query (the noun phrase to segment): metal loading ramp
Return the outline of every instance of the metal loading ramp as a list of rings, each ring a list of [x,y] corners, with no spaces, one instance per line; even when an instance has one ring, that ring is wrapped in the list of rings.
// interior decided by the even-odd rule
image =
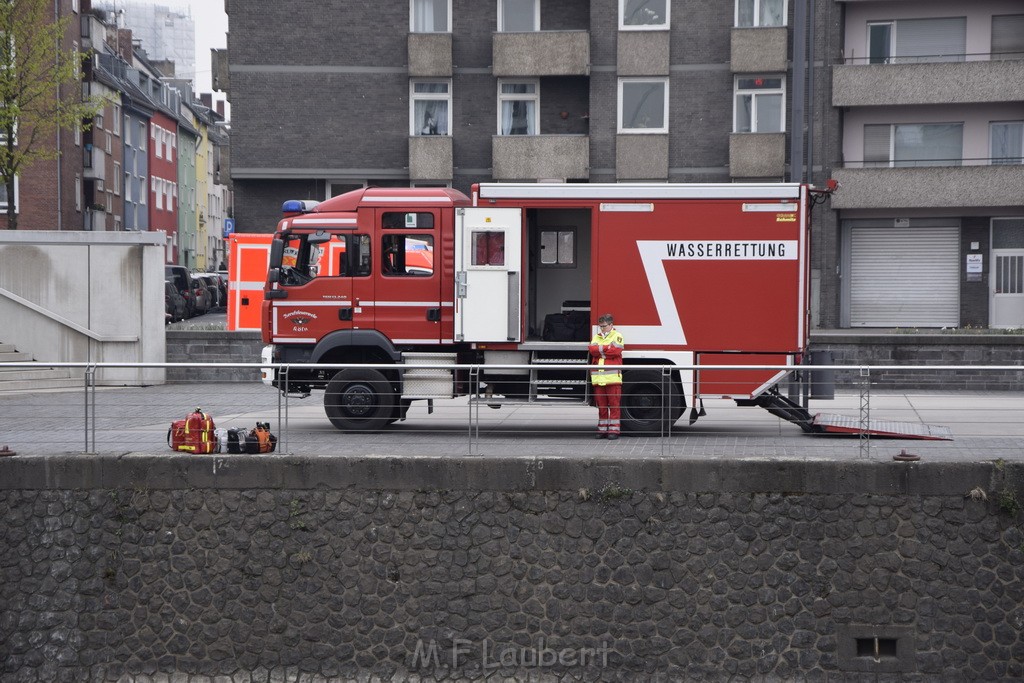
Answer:
[[[818,431],[826,433],[856,435],[866,433],[872,436],[906,439],[937,440],[953,440],[952,433],[949,427],[917,423],[880,420],[869,420],[866,425],[866,429],[862,428],[862,422],[857,418],[843,415],[823,413],[819,413],[813,416],[812,424]]]

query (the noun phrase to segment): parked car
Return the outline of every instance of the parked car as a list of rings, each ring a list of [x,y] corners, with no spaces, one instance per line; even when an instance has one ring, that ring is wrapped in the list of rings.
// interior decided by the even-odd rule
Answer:
[[[222,281],[216,273],[193,273],[193,279],[198,278],[204,281],[211,292],[211,309],[225,308],[227,299],[226,282]]]
[[[186,310],[185,317],[191,317],[195,314],[195,300],[193,288],[192,278],[187,268],[183,266],[169,265],[165,265],[165,279],[173,283],[180,295],[184,298],[186,305]]]
[[[211,295],[205,282],[200,277],[192,277],[192,289],[194,300],[194,304],[193,315],[202,315],[208,312],[211,307]]]
[[[169,280],[165,282],[165,323],[170,323],[179,321],[185,319],[187,312],[187,304],[185,299],[174,284]]]

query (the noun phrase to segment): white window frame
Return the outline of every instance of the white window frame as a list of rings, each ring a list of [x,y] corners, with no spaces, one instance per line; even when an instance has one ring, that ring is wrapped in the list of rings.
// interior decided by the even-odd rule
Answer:
[[[154,206],[155,210],[163,210],[163,180],[159,178],[153,177],[152,180],[153,191],[155,195]]]
[[[540,19],[541,15],[540,8],[540,4],[541,0],[531,0],[533,4],[534,15],[533,20],[533,27],[530,31],[535,32],[540,30]],[[497,5],[497,32],[505,32],[503,17],[504,15],[504,5],[506,0],[498,0]]]
[[[121,163],[115,161],[113,164],[113,194],[120,196],[121,192]]]
[[[416,28],[415,13],[416,0],[410,0],[409,4],[410,8],[410,32],[415,33],[452,33],[452,23],[453,19],[452,12],[452,0],[433,0],[433,2],[444,2],[446,6],[446,18],[447,26],[444,31],[426,31]]]
[[[540,83],[538,78],[516,78],[512,79],[498,79],[497,91],[498,99],[496,129],[498,135],[507,135],[502,133],[502,121],[503,103],[507,101],[524,101],[528,100],[534,102],[533,113],[533,121],[534,135],[540,134]],[[534,93],[502,93],[502,85],[525,84],[533,85]]]
[[[130,204],[133,202],[132,197],[132,191],[131,193],[132,186],[131,181],[133,176],[125,170],[123,177],[124,195],[124,200],[126,204]]]
[[[745,74],[735,76],[733,88],[733,119],[732,132],[737,133],[786,133],[786,95],[787,81],[785,76],[780,74],[768,75]],[[757,101],[759,95],[781,95],[779,117],[781,130],[775,131],[757,131]],[[750,131],[738,131],[739,97],[749,95],[753,98],[752,102]],[[780,79],[780,88],[764,89],[742,89],[739,84],[741,80],[758,79],[756,78],[771,79]]]
[[[115,136],[120,136],[121,132],[121,109],[119,105],[114,104],[112,117],[113,123],[113,131],[112,131]]]
[[[139,121],[138,125],[140,129],[139,140],[139,149],[142,151],[146,151],[147,147],[147,130],[146,132],[147,125],[145,121]]]
[[[740,25],[740,4],[743,0],[736,0],[735,5],[734,26],[738,28],[753,28],[786,27],[788,24],[788,10],[789,0],[782,0],[783,4],[782,23],[777,25],[773,24],[761,24],[761,8],[762,4],[766,0],[751,0],[754,2],[753,15],[753,23],[750,25]]]
[[[14,198],[13,198],[16,214],[18,211],[19,176],[16,175],[14,179]],[[0,201],[0,212],[6,213],[10,201]],[[3,183],[3,189],[6,190],[6,183]],[[81,202],[80,197],[76,201]]]
[[[665,7],[665,15],[663,23],[651,24],[625,24],[625,14],[629,0],[618,0],[618,29],[624,31],[666,30],[671,28],[671,8],[672,0],[663,0]]]
[[[1018,151],[1018,157],[996,157],[993,143],[994,127],[998,125],[1016,125],[1022,127],[1022,139],[1024,139],[1024,120],[1009,120],[1005,121],[991,121],[989,125],[989,151],[990,163],[993,165],[1018,165],[1024,162],[1024,143],[1022,143],[1022,149]],[[1007,160],[998,162],[997,163],[996,158]]]
[[[77,212],[81,212],[83,205],[83,187],[82,176],[79,174],[75,174],[75,207]]]
[[[617,133],[622,134],[664,134],[669,132],[669,99],[670,93],[669,77],[631,77],[629,78],[619,78],[617,86]],[[624,122],[623,97],[625,84],[649,83],[662,85],[664,94],[662,115],[663,125],[656,127],[625,127]]]
[[[452,83],[451,79],[411,79],[409,87],[409,124],[410,128],[409,132],[411,136],[438,137],[451,136],[452,132],[453,118]],[[416,117],[416,104],[420,101],[442,101],[447,102],[446,133],[428,134],[419,132]],[[445,93],[418,93],[415,89],[418,84],[444,84],[447,89]]]

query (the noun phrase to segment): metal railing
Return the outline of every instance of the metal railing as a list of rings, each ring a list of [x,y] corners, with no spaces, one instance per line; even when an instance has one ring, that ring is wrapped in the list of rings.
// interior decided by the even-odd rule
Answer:
[[[259,381],[260,368],[271,367],[283,378],[315,366],[253,363],[16,363],[0,363],[0,445],[23,456],[72,453],[173,454],[165,440],[170,424],[200,406],[222,428],[252,428],[256,422],[270,422],[278,441],[277,454],[304,456],[332,454],[517,455],[704,457],[800,457],[885,458],[907,448],[939,458],[1024,459],[1024,366],[852,365],[788,366],[762,365],[625,366],[627,387],[639,371],[647,372],[647,393],[629,393],[624,401],[640,401],[649,421],[641,432],[624,429],[624,439],[594,442],[598,411],[586,401],[585,384],[568,384],[560,391],[557,379],[538,381],[530,372],[536,366],[410,364],[329,366],[331,371],[376,369],[387,374],[416,369],[452,372],[459,391],[411,402],[405,414],[392,413],[385,427],[342,432],[334,428],[324,412],[323,391],[300,397],[298,392],[283,393]],[[798,426],[754,406],[741,405],[701,378],[699,402],[690,394],[696,377],[711,368],[717,373],[794,371],[797,381],[784,380],[778,392],[813,415],[824,412],[840,415],[852,426],[840,434],[807,434]],[[106,386],[96,380],[106,368],[187,369],[193,380],[141,386]],[[898,441],[880,437],[869,428],[877,422],[904,425],[940,425],[948,428],[953,440]],[[51,368],[78,368],[84,377],[70,386],[48,385],[46,379],[13,382],[12,377]],[[832,370],[839,378],[834,401],[820,400],[806,391],[809,373]],[[958,391],[947,389],[950,375],[978,377],[979,386],[1006,386],[1008,390]],[[202,378],[212,371],[234,370],[243,380],[210,382]],[[548,365],[544,369],[577,374],[585,381],[587,365]]]

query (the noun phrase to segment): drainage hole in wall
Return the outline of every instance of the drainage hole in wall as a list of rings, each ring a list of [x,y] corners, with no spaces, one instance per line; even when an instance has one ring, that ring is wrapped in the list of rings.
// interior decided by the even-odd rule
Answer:
[[[856,638],[856,657],[869,657],[877,660],[883,658],[890,657],[895,658],[897,655],[897,639],[893,638]]]

